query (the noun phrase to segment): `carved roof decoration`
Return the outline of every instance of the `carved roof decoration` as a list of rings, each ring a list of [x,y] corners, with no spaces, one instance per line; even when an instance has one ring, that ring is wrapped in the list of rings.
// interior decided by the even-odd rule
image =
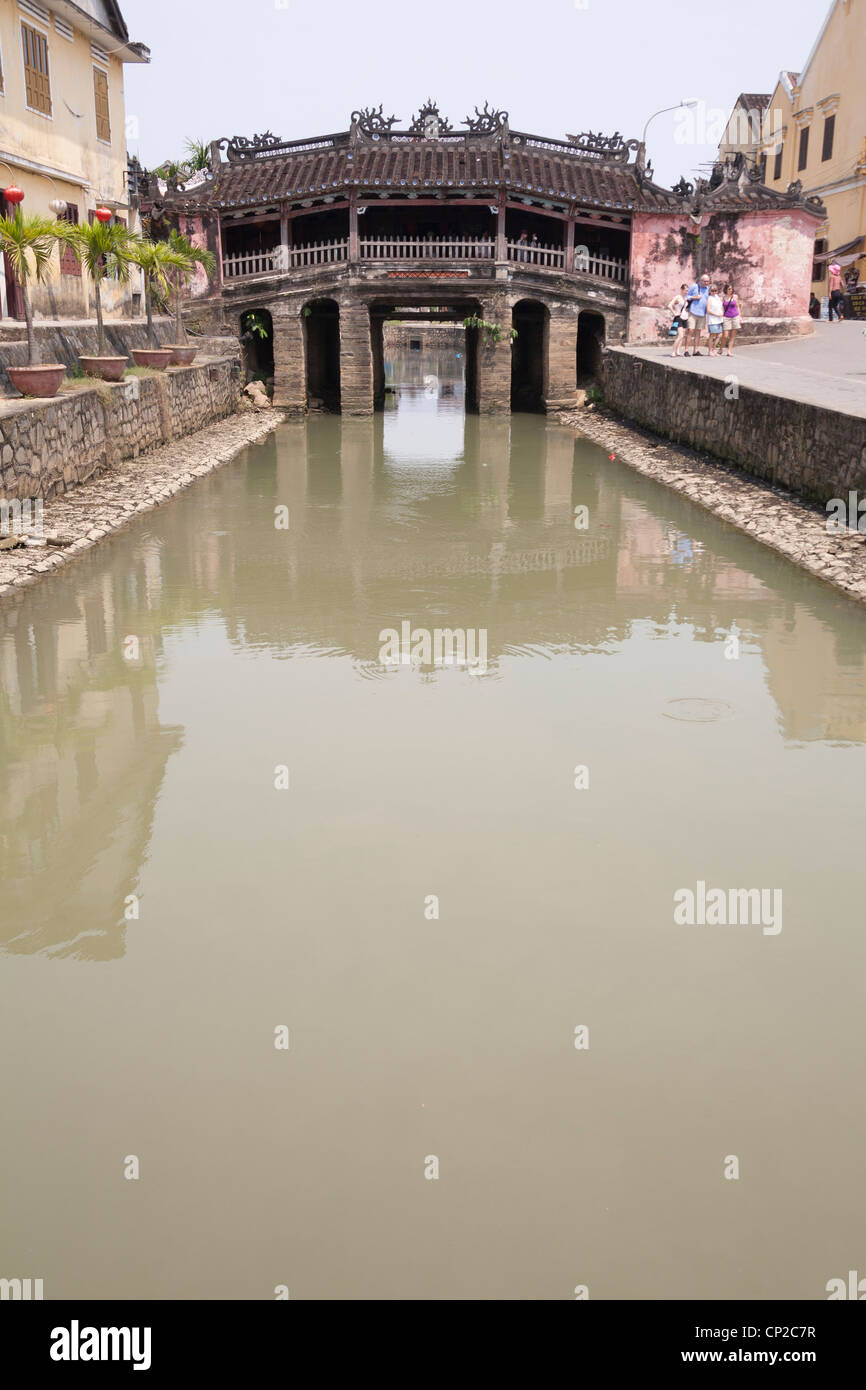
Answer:
[[[443,135],[453,133],[453,127],[449,121],[440,114],[439,106],[429,97],[427,102],[422,106],[409,127],[409,133],[420,136],[426,139],[438,139]]]
[[[628,163],[632,153],[637,153],[641,143],[635,139],[625,141],[617,130],[612,136],[606,136],[601,133],[587,132],[577,135],[567,135],[568,140],[583,155],[593,158],[605,159]]]

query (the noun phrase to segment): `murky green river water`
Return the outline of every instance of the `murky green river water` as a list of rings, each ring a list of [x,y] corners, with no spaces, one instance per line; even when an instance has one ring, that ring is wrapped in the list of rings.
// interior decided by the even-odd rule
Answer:
[[[0,1088],[3,1110],[0,1276],[43,1278],[46,1298],[271,1298],[284,1285],[294,1298],[567,1299],[585,1285],[591,1298],[824,1298],[826,1281],[863,1266],[864,777],[866,619],[861,611],[773,555],[541,417],[463,418],[459,362],[412,357],[396,364],[388,411],[373,422],[315,417],[280,432],[0,613]],[[699,886],[780,891],[784,912],[732,925],[675,922],[675,893]],[[436,660],[436,630],[476,640],[476,666]],[[423,664],[402,659],[403,622]]]

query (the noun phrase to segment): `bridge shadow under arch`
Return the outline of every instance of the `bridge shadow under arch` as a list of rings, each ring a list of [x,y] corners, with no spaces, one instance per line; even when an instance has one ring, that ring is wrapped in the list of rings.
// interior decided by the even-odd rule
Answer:
[[[308,408],[339,412],[341,407],[340,324],[340,309],[336,300],[329,298],[313,299],[305,305],[302,311],[305,346],[306,378],[306,399]]]
[[[547,306],[537,300],[523,299],[513,306],[512,325],[517,334],[512,344],[511,407],[512,411],[544,413],[547,390],[547,370],[550,314]]]
[[[585,387],[599,380],[601,373],[602,353],[606,337],[606,324],[604,315],[594,310],[581,310],[578,319],[577,350],[577,387]]]

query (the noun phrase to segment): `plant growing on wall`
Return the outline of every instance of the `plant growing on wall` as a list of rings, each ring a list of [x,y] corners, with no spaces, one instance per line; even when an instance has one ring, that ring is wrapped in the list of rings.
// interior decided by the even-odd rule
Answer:
[[[517,329],[504,330],[501,325],[488,321],[476,314],[463,319],[463,324],[466,329],[476,329],[483,334],[483,346],[491,346],[501,341],[505,335],[513,342],[518,336]]]
[[[138,239],[121,223],[111,224],[96,220],[91,224],[70,225],[66,237],[88,274],[94,286],[98,332],[98,355],[105,356],[106,345],[102,299],[102,283],[108,276],[124,283],[128,280]]]
[[[143,239],[134,243],[130,252],[131,258],[141,269],[143,273],[148,341],[152,348],[159,348],[153,325],[153,311],[154,295],[162,303],[167,295],[169,287],[168,275],[185,270],[186,259],[175,251],[168,242]]]
[[[266,340],[269,335],[269,329],[262,315],[256,311],[249,311],[243,316],[241,325],[243,333],[249,333],[253,336],[261,340]],[[306,310],[303,312],[307,313],[310,311]]]
[[[176,345],[182,345],[187,341],[182,315],[182,290],[184,282],[189,280],[199,265],[204,269],[208,276],[212,276],[216,269],[216,259],[210,251],[195,246],[188,238],[174,229],[169,236],[168,244],[184,263],[172,275],[175,299]]]
[[[21,288],[25,316],[28,351],[28,366],[38,365],[39,359],[34,332],[30,280],[43,281],[56,242],[68,240],[69,224],[61,223],[37,214],[23,215],[19,207],[12,216],[0,216],[0,247]]]

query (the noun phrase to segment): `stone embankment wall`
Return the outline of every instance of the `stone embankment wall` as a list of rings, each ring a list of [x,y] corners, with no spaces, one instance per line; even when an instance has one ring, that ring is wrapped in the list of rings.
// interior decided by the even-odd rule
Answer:
[[[135,458],[238,411],[242,393],[239,357],[224,357],[146,377],[132,376],[121,383],[71,391],[48,401],[8,401],[0,412],[0,498],[7,501],[41,497],[47,499],[81,483],[122,459]]]
[[[866,419],[738,385],[735,399],[723,380],[680,371],[621,351],[612,350],[604,355],[603,380],[605,403],[613,412],[663,437],[727,461],[768,482],[783,487],[824,506],[831,498],[846,498],[849,489],[866,492]]]

